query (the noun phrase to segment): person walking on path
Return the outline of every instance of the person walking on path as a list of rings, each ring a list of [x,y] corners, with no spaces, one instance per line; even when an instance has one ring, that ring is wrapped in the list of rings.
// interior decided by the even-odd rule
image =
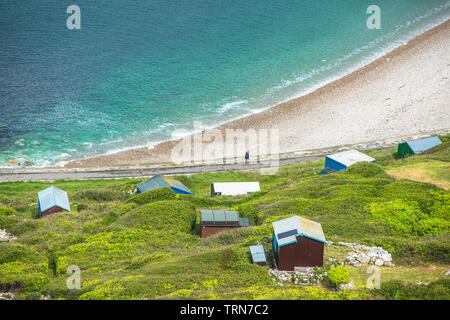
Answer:
[[[246,151],[245,156],[245,165],[249,165],[249,151]]]

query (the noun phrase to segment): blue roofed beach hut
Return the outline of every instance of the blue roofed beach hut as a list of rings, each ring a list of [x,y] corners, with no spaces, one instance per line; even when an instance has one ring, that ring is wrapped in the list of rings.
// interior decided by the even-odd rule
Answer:
[[[38,195],[39,217],[43,217],[51,214],[63,211],[70,211],[70,205],[68,197],[67,192],[58,188],[52,186],[48,188],[39,192]]]
[[[250,251],[252,258],[253,263],[263,266],[266,265],[266,258],[263,246],[261,245],[256,245],[254,246],[250,246]]]
[[[345,170],[352,165],[358,162],[370,162],[374,163],[375,159],[371,157],[356,150],[349,150],[326,156],[325,161],[325,167],[322,171],[322,174],[327,174],[338,171]]]
[[[442,143],[440,139],[437,137],[431,137],[427,138],[405,142],[398,145],[398,157],[401,158],[410,155],[418,154],[430,149]]]
[[[137,185],[137,194],[160,188],[166,188],[166,187],[170,188],[177,194],[185,194],[194,195],[191,191],[179,181],[175,179],[163,176],[157,175]]]

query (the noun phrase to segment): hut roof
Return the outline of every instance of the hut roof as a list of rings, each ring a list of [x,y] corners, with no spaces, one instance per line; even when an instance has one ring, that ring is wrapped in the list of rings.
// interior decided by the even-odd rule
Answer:
[[[256,246],[251,246],[249,247],[253,262],[266,262],[266,258],[263,246],[261,245],[254,245]]]
[[[326,242],[324,234],[320,223],[297,216],[294,216],[289,218],[283,219],[272,223],[274,232],[278,246],[281,246],[297,242],[297,237],[304,236],[320,242]]]
[[[327,157],[340,163],[348,167],[358,162],[373,162],[376,160],[375,159],[367,155],[356,150],[347,150],[349,151],[345,151],[330,155],[327,156]]]
[[[239,218],[239,224],[241,227],[245,227],[250,226],[250,218]]]
[[[223,195],[232,195],[230,196],[245,194],[260,191],[260,187],[259,182],[213,182],[212,185],[215,193],[220,193]]]
[[[188,194],[194,194],[190,190],[179,181],[175,179],[157,175],[153,177],[137,185],[137,186],[141,192],[144,192],[159,188],[170,187],[175,193]]]
[[[206,226],[239,226],[239,215],[237,211],[217,210],[200,210],[201,225]]]
[[[440,139],[437,137],[430,137],[428,138],[427,138],[416,140],[406,142],[413,152],[416,154],[423,152],[436,146],[442,143]]]
[[[40,213],[41,212],[45,211],[55,206],[59,207],[65,210],[70,211],[70,205],[68,197],[67,192],[58,188],[52,186],[48,188],[39,192],[38,195]]]

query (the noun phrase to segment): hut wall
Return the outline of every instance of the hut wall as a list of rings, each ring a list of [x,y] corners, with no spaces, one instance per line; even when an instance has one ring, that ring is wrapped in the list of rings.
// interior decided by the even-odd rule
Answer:
[[[67,211],[61,208],[56,206],[53,207],[46,210],[41,213],[41,217],[43,217],[56,213],[63,211]]]
[[[201,236],[202,238],[206,238],[210,236],[214,235],[218,233],[232,229],[239,228],[239,226],[201,226],[200,233],[201,231]]]
[[[325,160],[325,168],[329,168],[335,171],[339,171],[347,169],[347,167],[343,164],[336,161],[328,157],[326,157]]]
[[[280,247],[279,250],[278,255],[276,255],[278,268],[279,270],[294,271],[294,267],[311,267],[315,266],[322,267],[323,263],[324,243],[305,237],[297,237],[297,243],[295,243]]]

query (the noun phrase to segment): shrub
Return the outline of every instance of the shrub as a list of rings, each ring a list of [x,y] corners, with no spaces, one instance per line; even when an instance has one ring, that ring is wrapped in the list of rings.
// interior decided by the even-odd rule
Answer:
[[[416,300],[450,300],[450,279],[441,279],[431,283],[427,285],[423,284],[410,284],[405,287],[399,294],[399,299]]]
[[[92,189],[89,189],[85,190],[79,191],[74,194],[74,198],[77,199],[83,199],[97,201],[112,201],[116,199],[121,197],[121,193],[113,190],[102,190]]]
[[[14,209],[5,207],[1,207],[0,205],[0,216],[5,215],[3,216],[7,216],[17,214],[17,213]]]
[[[242,267],[247,266],[250,264],[250,260],[248,255],[245,249],[239,248],[228,248],[223,251],[221,259],[219,263],[219,265],[223,268],[227,269],[238,270]]]
[[[58,265],[57,267],[58,258],[57,255],[53,252],[49,252],[48,257],[48,268],[54,276],[57,274]]]
[[[394,258],[399,258],[409,260],[420,260],[426,262],[435,262],[449,264],[450,262],[450,246],[449,235],[440,235],[438,236],[420,239],[404,239],[397,237],[386,237],[375,239],[365,239],[359,242],[369,246],[380,246],[392,254]]]
[[[414,300],[450,300],[450,279],[441,279],[428,284],[410,284],[404,285],[400,280],[394,280],[386,282],[381,284],[381,287],[378,291],[381,295],[389,299]]]
[[[178,200],[174,201],[166,200],[147,204],[142,206],[119,218],[116,222],[119,225],[138,229],[153,230],[165,230],[169,229],[173,232],[183,231],[181,232],[190,232],[193,228],[196,221],[197,215],[195,207],[187,201]]]
[[[30,292],[26,294],[25,299],[28,300],[40,300],[41,298],[41,294],[38,292],[36,292],[32,291],[34,292]]]
[[[329,282],[333,287],[337,287],[343,284],[349,283],[351,280],[349,272],[347,268],[339,266],[340,267],[335,267],[329,270],[327,274]]]
[[[168,188],[161,188],[149,191],[139,194],[135,195],[126,202],[131,202],[135,203],[139,205],[142,205],[158,201],[167,200],[174,200],[175,198],[175,194],[172,189],[167,187]]]
[[[399,280],[390,280],[392,281],[383,282],[379,290],[379,293],[385,297],[389,299],[393,299],[394,300],[398,299],[398,296],[400,292],[404,289],[404,284]]]
[[[36,291],[40,290],[43,286],[49,282],[48,269],[46,264],[23,263],[19,262],[12,262],[8,263],[0,264],[0,289],[4,288],[5,289],[18,288],[30,291]]]
[[[358,175],[365,178],[378,176],[382,175],[386,177],[388,177],[387,176],[382,168],[375,164],[373,163],[361,162],[353,165],[348,168],[347,171],[348,174]]]
[[[3,243],[0,242],[0,264],[17,261],[38,262],[42,262],[42,258],[38,250],[36,250],[33,248],[17,242],[13,242]]]
[[[0,213],[0,229],[4,229],[3,228],[7,229],[11,229],[13,226],[17,224],[19,220],[15,217],[6,215],[1,215]]]

